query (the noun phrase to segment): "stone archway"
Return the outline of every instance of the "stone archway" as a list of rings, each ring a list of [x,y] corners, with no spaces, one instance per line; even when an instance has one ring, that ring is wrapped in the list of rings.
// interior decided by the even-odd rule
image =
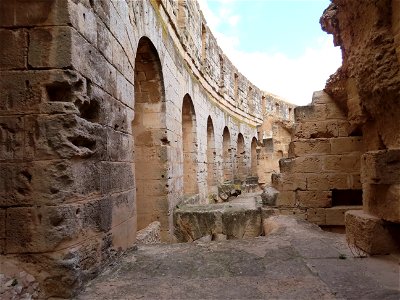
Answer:
[[[207,120],[207,179],[208,191],[209,193],[213,193],[215,189],[216,185],[216,157],[215,140],[213,123],[211,117],[209,116]]]
[[[254,176],[258,176],[257,167],[257,140],[254,136],[251,143],[251,175]]]
[[[168,236],[168,206],[166,185],[167,183],[167,158],[162,155],[165,146],[163,142],[166,138],[165,134],[166,130],[165,117],[165,95],[161,63],[156,49],[148,37],[142,37],[139,41],[135,62],[135,76],[134,80],[135,90],[135,102],[134,106],[135,116],[132,126],[132,130],[134,141],[134,156],[136,196],[137,230],[145,229],[151,222],[160,221],[161,225],[161,237],[164,241]]]
[[[183,180],[184,196],[192,196],[198,194],[197,166],[197,145],[196,122],[196,117],[194,108],[192,100],[190,96],[186,94],[183,100],[182,109],[182,138],[183,160]]]
[[[243,135],[239,132],[237,141],[236,160],[236,170],[235,179],[237,179],[241,181],[245,180],[247,173],[246,175],[245,160],[245,152],[244,139]]]
[[[228,127],[225,127],[223,131],[223,177],[224,181],[229,181],[233,180],[233,169],[231,153],[231,144],[230,133]]]

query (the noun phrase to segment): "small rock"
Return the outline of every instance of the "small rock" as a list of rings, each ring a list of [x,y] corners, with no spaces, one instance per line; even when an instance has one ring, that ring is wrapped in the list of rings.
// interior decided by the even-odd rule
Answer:
[[[26,277],[26,280],[29,284],[35,281],[35,278],[30,274],[29,273]]]
[[[21,278],[24,278],[27,274],[25,271],[21,271],[19,274],[20,279]]]
[[[15,288],[14,288],[17,293],[17,294],[21,294],[23,288],[22,285],[16,285]]]
[[[16,284],[13,284],[15,280],[16,279],[12,279],[8,281],[5,283],[6,288],[7,287],[9,287],[14,285]]]
[[[272,206],[276,206],[276,202],[279,192],[279,191],[272,187],[268,186],[266,187],[265,187],[261,195],[263,205]]]
[[[21,297],[21,300],[32,300],[32,296],[28,293],[24,293]]]

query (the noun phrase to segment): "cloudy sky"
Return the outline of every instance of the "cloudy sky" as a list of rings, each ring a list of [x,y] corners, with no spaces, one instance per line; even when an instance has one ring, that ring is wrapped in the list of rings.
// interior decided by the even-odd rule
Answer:
[[[238,68],[240,72],[261,89],[278,95],[297,105],[305,105],[311,102],[312,91],[323,89],[329,76],[335,72],[341,63],[341,56],[340,49],[333,46],[332,37],[321,30],[319,20],[324,10],[329,4],[330,0],[198,0],[208,25],[216,37],[220,46],[224,52]]]

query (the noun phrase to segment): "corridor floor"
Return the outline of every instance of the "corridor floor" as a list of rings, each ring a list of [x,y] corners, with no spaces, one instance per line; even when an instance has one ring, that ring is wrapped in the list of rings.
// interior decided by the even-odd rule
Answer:
[[[232,240],[217,242],[200,242],[181,244],[167,244],[140,246],[125,255],[117,262],[110,266],[99,276],[87,285],[77,299],[264,299],[400,299],[399,274],[399,256],[393,255],[361,258],[356,256],[360,254],[350,250],[343,235],[323,231],[314,225],[285,216],[271,217],[271,221],[276,225],[276,230],[268,236],[245,240]]]

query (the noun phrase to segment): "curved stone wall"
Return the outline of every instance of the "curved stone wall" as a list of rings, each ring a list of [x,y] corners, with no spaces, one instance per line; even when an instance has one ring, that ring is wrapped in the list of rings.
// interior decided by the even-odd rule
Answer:
[[[225,174],[231,174],[231,180],[235,179],[235,170],[240,169],[241,175],[254,173],[256,154],[253,140],[258,137],[257,127],[263,123],[263,108],[271,106],[269,95],[261,91],[239,73],[218,46],[195,1],[120,1],[98,0],[15,1],[5,0],[0,3],[1,69],[0,92],[0,226],[0,251],[2,255],[2,268],[10,278],[22,269],[40,283],[37,293],[42,296],[70,297],[107,262],[135,243],[136,231],[154,221],[161,221],[161,238],[172,241],[172,209],[181,202],[205,203]],[[293,119],[288,107],[277,111],[284,118]],[[236,150],[239,136],[242,155],[238,160]]]

